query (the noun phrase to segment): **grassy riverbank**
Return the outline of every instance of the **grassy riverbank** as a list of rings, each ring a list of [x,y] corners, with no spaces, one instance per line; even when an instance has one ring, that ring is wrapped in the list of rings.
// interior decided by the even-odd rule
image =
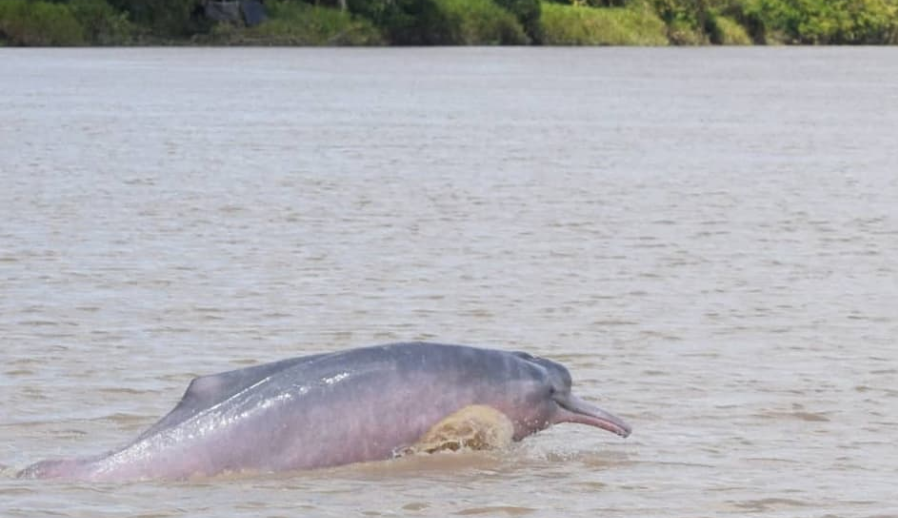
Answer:
[[[0,45],[19,46],[136,45],[155,44],[266,45],[577,45],[830,44],[898,44],[898,0],[578,0],[574,3],[533,0],[345,0],[346,9],[339,9],[339,0],[312,3],[301,0],[267,0],[268,20],[254,27],[212,22],[202,15],[201,0],[0,0]]]

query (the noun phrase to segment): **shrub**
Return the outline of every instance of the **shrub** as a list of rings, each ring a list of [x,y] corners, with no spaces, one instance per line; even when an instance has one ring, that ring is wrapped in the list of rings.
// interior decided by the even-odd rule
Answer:
[[[714,27],[710,35],[712,43],[727,45],[752,45],[752,40],[745,28],[732,18],[720,15],[714,15],[711,19],[710,24]]]
[[[447,15],[440,9],[435,0],[348,0],[349,10],[370,20],[378,27],[392,44],[401,45],[430,45],[451,44],[457,29]]]
[[[894,43],[896,38],[898,6],[889,0],[747,0],[744,10],[745,15],[757,21],[753,36],[761,42],[781,41],[788,43],[821,44],[875,44]]]
[[[642,5],[637,4],[626,8],[599,8],[568,6],[551,3],[543,3],[542,10],[543,41],[547,44],[564,45],[668,45],[665,24],[654,12]]]
[[[11,45],[24,46],[65,46],[80,45],[84,43],[83,29],[66,5],[37,1],[15,0],[1,0],[0,5],[0,39],[5,40]]]
[[[499,43],[510,44],[527,43],[527,37],[521,25],[512,13],[489,0],[348,0],[349,10],[370,20],[379,28],[390,42],[397,45],[445,45],[468,44],[492,44]],[[506,0],[512,3],[524,3],[535,0]],[[527,11],[522,7],[521,12]]]
[[[849,23],[841,28],[840,39],[843,43],[866,44],[898,44],[898,3],[887,0],[856,0],[845,2],[847,6]]]
[[[540,0],[495,0],[496,4],[514,14],[528,36],[533,43],[542,43],[540,18],[541,14],[541,5]]]
[[[628,0],[574,0],[571,2],[575,5],[584,5],[592,7],[624,7],[629,3]]]
[[[111,5],[120,11],[128,13],[131,21],[148,29],[155,37],[180,37],[187,36],[200,29],[192,15],[199,5],[199,0],[108,0]]]
[[[83,28],[85,37],[91,43],[103,45],[123,45],[131,42],[133,31],[133,27],[127,18],[127,14],[118,12],[103,0],[73,0],[67,5],[75,18]]]
[[[438,0],[438,6],[446,15],[450,22],[451,32],[451,40],[447,43],[466,45],[526,44],[528,39],[522,27],[513,14],[495,4],[490,0]]]
[[[672,43],[679,45],[695,45],[707,43],[708,39],[705,34],[709,24],[709,0],[652,0],[652,4],[658,15],[666,23],[668,37]]]
[[[383,42],[380,32],[376,29],[370,21],[353,17],[350,13],[336,9],[312,6],[307,4],[276,1],[267,3],[269,19],[255,27],[243,29],[229,24],[219,24],[213,28],[208,36],[199,40],[217,44],[248,45],[365,45],[379,44]]]
[[[677,18],[667,23],[667,36],[674,45],[688,46],[699,45],[707,43],[707,39],[703,33],[694,23],[682,18]]]

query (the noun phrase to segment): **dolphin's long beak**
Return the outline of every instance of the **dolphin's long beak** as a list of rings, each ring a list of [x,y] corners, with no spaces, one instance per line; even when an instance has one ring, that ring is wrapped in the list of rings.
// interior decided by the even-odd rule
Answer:
[[[597,427],[611,432],[623,437],[629,436],[633,428],[620,418],[606,411],[571,394],[555,399],[560,408],[555,418],[556,422],[568,422],[585,424]]]

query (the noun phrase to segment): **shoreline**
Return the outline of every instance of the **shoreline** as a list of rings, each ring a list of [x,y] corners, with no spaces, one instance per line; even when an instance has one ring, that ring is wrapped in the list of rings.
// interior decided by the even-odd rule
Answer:
[[[623,46],[646,47],[679,46],[813,46],[846,45],[887,46],[898,44],[898,4],[882,2],[856,4],[857,0],[747,0],[571,0],[573,4],[536,0],[342,0],[343,9],[296,0],[212,0],[196,0],[173,3],[166,0],[144,0],[157,10],[129,11],[125,0],[4,0],[0,5],[0,47],[186,47],[190,46],[305,47],[506,46]],[[264,13],[254,18],[240,15],[225,21],[211,18],[203,6],[223,3],[241,5],[244,1],[264,5]]]

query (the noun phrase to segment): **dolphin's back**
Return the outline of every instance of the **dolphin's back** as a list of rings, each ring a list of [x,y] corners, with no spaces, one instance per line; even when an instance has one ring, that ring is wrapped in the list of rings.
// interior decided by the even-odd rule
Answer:
[[[177,426],[203,411],[216,407],[267,380],[296,365],[314,361],[328,354],[319,354],[288,359],[195,378],[191,381],[179,402],[174,409],[144,432],[135,440],[139,441],[162,430]]]
[[[458,345],[412,342],[374,346],[289,359],[197,378],[192,381],[177,406],[167,415],[139,436],[133,443],[158,440],[154,436],[169,436],[182,430],[219,428],[220,423],[232,423],[231,427],[239,427],[244,415],[269,413],[268,421],[280,423],[267,429],[266,442],[273,444],[283,439],[279,432],[289,429],[288,437],[301,430],[313,435],[324,423],[305,422],[310,414],[320,415],[323,406],[337,413],[339,408],[352,408],[358,423],[371,410],[370,403],[375,402],[382,409],[389,404],[410,408],[415,406],[389,394],[392,386],[393,394],[410,390],[434,393],[433,398],[446,399],[440,391],[460,387],[471,392],[495,379],[507,382],[514,379],[542,377],[542,369],[512,353]],[[426,402],[416,401],[420,405],[436,404],[432,399]]]

